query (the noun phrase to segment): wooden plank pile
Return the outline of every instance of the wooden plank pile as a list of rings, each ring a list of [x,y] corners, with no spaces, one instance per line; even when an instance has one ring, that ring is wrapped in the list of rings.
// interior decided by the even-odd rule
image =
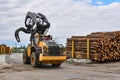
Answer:
[[[87,58],[87,39],[89,39],[89,51],[90,59],[94,60],[95,61],[107,61],[116,60],[120,60],[120,31],[115,31],[113,32],[100,32],[92,33],[86,36],[72,36],[71,38],[67,38],[67,47],[66,45],[67,51],[67,57],[69,58],[71,57],[72,49],[72,41],[74,41],[74,52],[75,56],[73,57],[78,58]]]

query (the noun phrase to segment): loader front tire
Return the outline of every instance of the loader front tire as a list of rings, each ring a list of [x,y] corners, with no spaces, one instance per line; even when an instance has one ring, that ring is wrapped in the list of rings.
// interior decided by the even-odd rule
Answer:
[[[30,59],[27,54],[27,52],[26,50],[23,54],[23,63],[26,64],[30,64]]]

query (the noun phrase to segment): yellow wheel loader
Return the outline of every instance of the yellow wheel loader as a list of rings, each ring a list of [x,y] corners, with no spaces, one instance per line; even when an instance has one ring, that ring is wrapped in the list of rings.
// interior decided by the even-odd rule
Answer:
[[[60,66],[62,62],[66,60],[66,56],[64,55],[63,54],[63,46],[59,44],[58,44],[53,40],[51,35],[46,35],[46,33],[48,30],[50,26],[50,24],[46,17],[43,14],[39,13],[35,14],[37,13],[28,12],[25,19],[25,24],[26,28],[22,27],[16,30],[15,33],[15,37],[18,42],[20,42],[19,33],[21,31],[22,31],[28,34],[31,34],[30,39],[30,44],[28,44],[27,48],[23,54],[23,63],[26,64],[30,64],[34,67],[36,67],[42,64],[52,64],[52,66],[57,67],[59,67]]]

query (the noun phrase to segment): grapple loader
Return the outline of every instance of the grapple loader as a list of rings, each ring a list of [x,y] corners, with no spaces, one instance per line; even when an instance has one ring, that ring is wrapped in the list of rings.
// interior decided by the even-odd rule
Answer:
[[[26,64],[30,64],[34,67],[36,67],[42,64],[52,64],[52,66],[57,67],[59,67],[60,66],[62,62],[66,60],[66,56],[63,53],[63,46],[59,44],[56,43],[53,39],[51,35],[46,35],[46,34],[48,31],[50,27],[50,24],[46,17],[42,14],[41,13],[37,13],[37,14],[32,12],[28,12],[25,19],[25,27],[27,28],[22,27],[16,30],[15,33],[15,37],[18,42],[20,42],[19,32],[21,31],[27,34],[28,34],[32,35],[30,37],[30,42],[27,47],[24,53],[23,54],[23,63]]]

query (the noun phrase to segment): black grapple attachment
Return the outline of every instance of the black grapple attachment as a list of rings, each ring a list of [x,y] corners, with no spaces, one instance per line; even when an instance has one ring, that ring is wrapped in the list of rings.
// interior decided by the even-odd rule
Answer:
[[[16,30],[15,33],[15,37],[18,42],[20,42],[19,32],[21,31],[28,34],[31,34],[30,40],[32,43],[36,43],[34,41],[34,35],[37,34],[46,34],[50,26],[50,24],[46,17],[42,14],[41,13],[37,13],[37,14],[32,12],[28,12],[25,19],[25,27],[27,28],[22,27]]]

